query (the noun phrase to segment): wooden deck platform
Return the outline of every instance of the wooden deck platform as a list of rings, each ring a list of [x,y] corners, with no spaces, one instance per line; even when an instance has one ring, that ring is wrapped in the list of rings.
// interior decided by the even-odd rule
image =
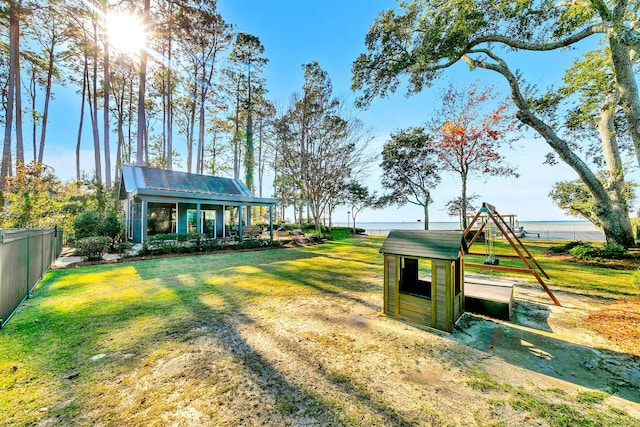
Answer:
[[[503,320],[510,320],[512,311],[513,299],[513,285],[508,283],[491,281],[472,277],[465,277],[465,311],[486,315],[495,318]]]

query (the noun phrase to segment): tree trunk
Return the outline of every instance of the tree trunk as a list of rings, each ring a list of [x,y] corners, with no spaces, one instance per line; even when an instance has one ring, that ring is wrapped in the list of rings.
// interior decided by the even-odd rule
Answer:
[[[146,87],[146,80],[147,62],[148,54],[146,49],[142,47],[140,54],[139,86],[138,99],[137,123],[136,166],[142,166],[144,162],[144,150],[146,135],[146,111],[145,107]],[[143,23],[145,30],[145,34],[148,30],[150,21],[150,0],[144,0]]]
[[[10,17],[9,15],[10,25],[10,57],[7,87],[7,93],[5,117],[5,124],[2,163],[0,173],[0,190],[5,191],[5,180],[11,173],[12,166],[11,151],[11,137],[13,125],[13,115],[15,107],[15,74],[13,71],[14,64],[18,59],[15,49],[15,44],[18,39],[16,35],[19,31],[19,22],[15,2],[11,2]]]
[[[467,173],[462,173],[461,176],[462,186],[461,203],[460,208],[461,212],[462,226],[462,230],[466,230],[467,226]]]
[[[429,230],[429,214],[428,207],[430,202],[427,198],[424,203],[423,205],[424,213],[424,230]]]
[[[80,150],[84,117],[86,97],[88,78],[88,62],[87,57],[85,52],[84,56],[83,79],[81,102],[80,118],[79,123],[77,136],[76,151],[76,176],[77,184],[79,185],[81,177],[80,164]]]
[[[53,76],[53,71],[55,64],[55,58],[54,51],[56,42],[56,38],[53,38],[49,47],[49,54],[47,66],[47,77],[45,95],[43,112],[41,133],[37,158],[38,163],[42,163],[43,161],[45,143],[48,117],[49,106],[51,97],[52,80]],[[35,157],[35,150],[34,155]]]
[[[94,34],[94,36],[93,63],[93,67],[92,84],[88,91],[89,105],[92,130],[94,147],[94,163],[96,184],[100,186],[102,185],[101,160],[98,124],[97,119],[97,63],[98,59],[97,50],[97,40]]]
[[[629,209],[624,190],[625,177],[624,176],[624,166],[620,155],[615,128],[614,119],[614,113],[617,103],[617,97],[613,96],[609,96],[605,104],[601,106],[600,119],[598,123],[598,130],[600,137],[604,157],[607,170],[607,176],[606,187],[612,205],[614,217],[629,218]],[[633,236],[633,232],[630,221],[627,220],[620,223],[620,227],[624,233]]]
[[[20,17],[16,15],[15,23],[13,30],[13,41],[11,41],[11,51],[14,56],[10,60],[13,65],[11,68],[14,74],[15,84],[15,120],[16,142],[16,166],[20,164],[24,164],[23,133],[22,120],[22,109],[21,94],[22,90],[21,83],[20,58]],[[16,13],[22,13],[21,2],[16,2]]]
[[[31,101],[31,105],[32,131],[32,137],[33,159],[34,162],[37,162],[38,158],[37,144],[36,140],[37,126],[37,117],[36,104],[37,94],[36,79],[37,79],[35,66],[31,68],[31,77],[29,87],[29,92]]]
[[[167,144],[166,163],[166,167],[168,170],[172,170],[173,159],[172,155],[173,147],[173,119],[172,96],[172,84],[171,80],[172,66],[171,59],[172,61],[172,51],[171,34],[169,34],[168,49],[167,85]]]
[[[107,188],[111,187],[111,166],[109,132],[110,134],[109,121],[110,93],[110,65],[108,32],[104,30],[103,40],[104,48],[103,83],[103,90],[104,94],[103,103],[103,141],[105,161],[105,181]],[[107,14],[107,7],[105,2],[105,8],[104,13]]]
[[[250,191],[254,191],[253,175],[254,173],[254,153],[253,134],[252,111],[252,99],[251,76],[251,64],[248,64],[248,98],[247,113],[246,136],[245,171],[245,182]]]
[[[625,114],[628,127],[634,145],[637,162],[640,166],[640,110],[638,89],[628,47],[621,44],[616,38],[612,37],[609,40],[612,57],[612,61],[615,72],[615,79],[616,87],[622,108]]]
[[[240,160],[239,143],[240,145],[239,136],[240,122],[239,118],[240,108],[240,84],[238,80],[236,91],[236,95],[235,118],[235,131],[233,136],[234,158],[234,179],[238,180],[240,175]]]

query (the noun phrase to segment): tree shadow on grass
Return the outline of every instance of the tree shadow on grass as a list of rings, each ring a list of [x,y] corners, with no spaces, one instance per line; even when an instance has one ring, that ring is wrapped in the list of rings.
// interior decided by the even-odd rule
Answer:
[[[27,422],[75,422],[78,418],[88,422],[117,422],[129,416],[139,425],[142,419],[153,420],[146,397],[142,397],[138,406],[117,404],[111,408],[104,402],[105,394],[118,395],[117,384],[131,375],[145,369],[143,363],[154,363],[149,357],[159,351],[173,351],[183,345],[191,346],[198,337],[205,336],[218,343],[228,357],[237,362],[234,369],[239,369],[259,387],[268,400],[273,400],[272,417],[294,423],[302,417],[329,425],[349,424],[349,417],[339,401],[329,401],[305,384],[296,385],[267,358],[245,340],[238,329],[239,325],[251,324],[254,320],[244,312],[247,302],[262,295],[259,291],[245,288],[238,292],[227,292],[232,285],[218,287],[207,284],[203,277],[217,272],[210,259],[198,265],[180,269],[184,273],[178,275],[158,262],[132,264],[146,283],[122,301],[116,301],[125,294],[96,295],[77,307],[68,310],[55,308],[55,298],[74,287],[70,284],[59,290],[49,290],[30,302],[28,310],[37,310],[37,315],[17,316],[11,329],[29,338],[37,350],[30,362],[33,375],[48,377],[54,386],[50,393],[58,399],[46,413],[33,412]],[[369,411],[392,425],[410,425],[409,421],[391,407],[376,399],[354,380],[321,368],[317,373]],[[253,268],[278,280],[291,280],[290,273],[279,278],[277,264],[314,258],[313,254],[296,253],[270,257],[253,257]],[[302,280],[299,286],[378,309],[368,302],[314,282],[322,278]],[[311,357],[289,342],[290,354],[302,363]],[[226,260],[225,268],[245,267],[247,260]],[[102,268],[117,275],[117,268],[128,268],[127,264]],[[81,292],[90,291],[90,284],[81,283]],[[220,303],[211,305],[209,300],[214,295]],[[33,330],[34,317],[38,318],[38,331]],[[246,421],[251,419],[251,409],[247,408]],[[50,287],[56,282],[54,278],[43,286]],[[159,384],[171,391],[172,384]],[[91,391],[93,385],[99,385],[100,391]],[[252,281],[250,273],[243,280]],[[211,267],[212,273],[201,272]],[[299,274],[306,270],[301,264]],[[40,339],[44,344],[37,348]]]

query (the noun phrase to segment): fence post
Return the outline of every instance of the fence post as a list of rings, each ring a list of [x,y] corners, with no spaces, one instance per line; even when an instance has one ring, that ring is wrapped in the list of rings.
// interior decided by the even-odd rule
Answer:
[[[27,240],[27,248],[26,277],[26,294],[28,299],[30,295],[29,289],[30,285],[30,274],[31,270],[30,263],[30,257],[31,253],[30,249],[31,235],[31,229],[28,229]]]

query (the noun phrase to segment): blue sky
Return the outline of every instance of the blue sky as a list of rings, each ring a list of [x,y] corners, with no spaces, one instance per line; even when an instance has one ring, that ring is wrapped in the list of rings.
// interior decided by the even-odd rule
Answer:
[[[292,0],[263,1],[251,0],[218,0],[218,7],[225,21],[236,25],[237,30],[257,35],[265,47],[265,56],[270,59],[265,71],[270,98],[276,106],[286,106],[292,93],[299,90],[303,82],[301,65],[316,59],[332,80],[335,95],[354,101],[355,95],[350,92],[352,62],[364,49],[364,39],[369,26],[381,11],[397,4],[391,0],[310,1]],[[544,141],[526,136],[507,155],[508,163],[519,170],[520,179],[491,178],[487,180],[471,178],[469,194],[478,193],[482,200],[494,204],[500,212],[516,213],[521,221],[569,219],[550,200],[547,195],[555,181],[578,178],[571,169],[564,165],[550,166],[543,164],[545,154],[550,150]],[[483,71],[470,72],[465,65],[459,64],[446,72],[440,82],[433,88],[410,98],[405,97],[403,89],[389,98],[375,100],[370,108],[356,114],[375,135],[369,150],[378,156],[391,131],[401,128],[420,125],[434,112],[440,89],[452,83],[460,86],[478,82],[497,85],[502,96],[508,95],[504,82],[494,73]],[[53,166],[58,176],[66,180],[74,177],[74,152],[79,104],[79,96],[72,89],[60,90],[55,98],[51,132],[45,162]],[[512,57],[512,66],[522,67],[531,82],[543,87],[560,81],[564,68],[569,65],[574,54],[569,51],[556,54],[529,54]],[[456,221],[445,214],[444,204],[460,194],[459,177],[443,174],[443,181],[434,191],[430,213],[432,221]],[[366,210],[359,215],[358,221],[415,221],[423,217],[421,208],[412,204],[401,208],[390,208],[383,211]],[[84,131],[82,169],[92,169],[92,155],[89,131]],[[371,166],[365,184],[380,191],[379,157]],[[334,216],[334,221],[347,222],[347,208],[340,207]]]

